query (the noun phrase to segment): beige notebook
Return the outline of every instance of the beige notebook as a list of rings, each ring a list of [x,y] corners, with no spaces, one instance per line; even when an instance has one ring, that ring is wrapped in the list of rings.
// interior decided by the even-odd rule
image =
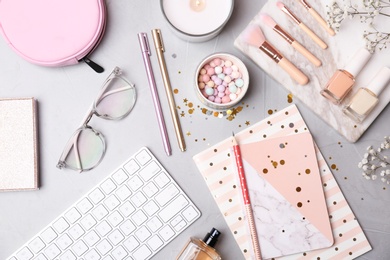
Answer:
[[[36,115],[37,105],[34,98],[22,98],[18,99],[0,99],[0,187],[0,191],[29,190],[33,190],[38,189],[38,169],[37,120]]]

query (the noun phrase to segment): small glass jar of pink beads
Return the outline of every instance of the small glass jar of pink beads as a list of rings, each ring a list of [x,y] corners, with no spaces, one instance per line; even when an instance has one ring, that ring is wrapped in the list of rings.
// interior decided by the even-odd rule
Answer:
[[[240,59],[233,55],[226,53],[216,53],[204,58],[197,68],[195,79],[196,93],[201,102],[211,108],[216,109],[221,109],[221,110],[230,108],[237,104],[243,97],[247,91],[249,83],[249,76],[248,71],[244,63]]]

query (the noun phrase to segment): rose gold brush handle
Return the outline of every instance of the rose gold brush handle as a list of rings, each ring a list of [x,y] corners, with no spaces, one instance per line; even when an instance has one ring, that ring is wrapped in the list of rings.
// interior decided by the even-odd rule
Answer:
[[[283,57],[278,63],[293,79],[301,85],[304,85],[308,83],[309,81],[308,77],[302,72],[294,65],[287,59]]]
[[[315,56],[303,46],[298,42],[297,41],[293,41],[291,44],[294,48],[304,56],[313,64],[318,67],[321,66],[322,62]]]
[[[334,36],[335,34],[334,30],[330,27],[329,26],[325,20],[312,8],[309,8],[308,11],[317,21],[331,36]]]
[[[312,39],[322,48],[325,49],[328,47],[326,43],[321,40],[316,34],[303,23],[301,22],[299,25],[300,28]]]

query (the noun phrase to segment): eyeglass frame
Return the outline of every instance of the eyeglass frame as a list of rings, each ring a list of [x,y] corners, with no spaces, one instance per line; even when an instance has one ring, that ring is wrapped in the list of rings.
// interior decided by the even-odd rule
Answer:
[[[122,70],[116,66],[109,75],[104,82],[102,87],[97,97],[96,97],[80,127],[76,129],[72,136],[68,141],[57,163],[56,167],[60,169],[67,168],[81,172],[91,170],[98,166],[102,160],[105,154],[106,150],[106,142],[103,134],[88,124],[94,115],[100,118],[110,120],[120,120],[129,115],[133,108],[136,103],[137,98],[137,94],[136,90],[135,85],[120,75],[122,74]],[[100,158],[95,165],[87,169],[82,168],[77,146],[76,147],[76,143],[81,132],[87,129],[92,131],[101,139],[103,146],[103,150]],[[107,115],[102,115],[98,113],[97,107],[100,101],[104,99],[107,96],[123,91],[129,90],[130,89],[134,89],[133,103],[130,107],[127,112],[122,115],[118,117],[111,117]],[[122,80],[127,84],[126,88],[121,88],[115,91],[110,91],[106,93],[107,88],[111,85],[109,83],[115,78],[118,78]],[[77,157],[77,162],[80,169],[67,165],[66,160],[73,146]]]

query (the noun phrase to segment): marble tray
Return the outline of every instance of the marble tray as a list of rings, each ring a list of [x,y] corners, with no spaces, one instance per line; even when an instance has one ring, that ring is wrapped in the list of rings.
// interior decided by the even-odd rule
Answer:
[[[250,46],[245,42],[241,33],[234,42],[235,46],[255,62],[258,66],[286,88],[290,92],[318,115],[322,119],[335,129],[350,142],[356,142],[390,101],[390,87],[386,88],[379,97],[380,101],[376,107],[362,123],[357,123],[342,113],[342,109],[349,101],[357,90],[361,87],[366,87],[377,72],[384,66],[389,66],[390,52],[386,49],[376,52],[358,76],[352,91],[339,106],[333,104],[323,97],[320,92],[337,69],[342,69],[356,52],[361,48],[365,47],[365,42],[362,35],[366,25],[359,22],[359,20],[347,21],[335,36],[331,36],[316,22],[299,2],[295,0],[282,1],[295,15],[327,43],[328,48],[324,50],[314,43],[290,18],[277,8],[275,0],[269,0],[251,22],[260,26],[268,42],[275,46],[281,53],[305,73],[311,81],[306,85],[302,87],[295,82],[273,61],[257,48]],[[284,29],[322,61],[322,66],[316,67],[293,48],[270,28],[259,20],[259,13],[265,13],[269,15]],[[308,3],[325,18],[326,6],[330,1],[309,0]]]

